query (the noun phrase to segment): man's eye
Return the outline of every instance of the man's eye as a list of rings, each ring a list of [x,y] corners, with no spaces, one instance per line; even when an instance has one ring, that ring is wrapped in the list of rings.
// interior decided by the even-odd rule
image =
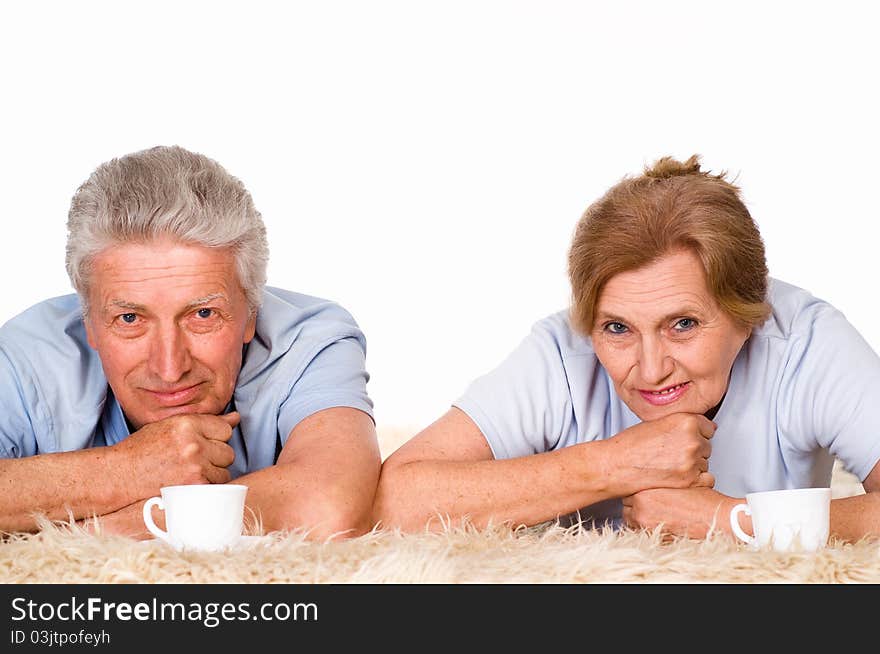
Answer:
[[[697,324],[696,320],[688,318],[684,318],[677,321],[675,325],[675,329],[682,331],[686,331],[694,328]]]
[[[213,315],[213,310],[208,308],[202,308],[197,311],[197,316],[204,319],[209,318]]]
[[[120,318],[124,323],[129,324],[133,324],[137,319],[137,315],[134,313],[121,314]]]
[[[605,325],[605,330],[611,333],[616,334],[621,334],[626,332],[627,328],[624,324],[617,322],[610,322]]]

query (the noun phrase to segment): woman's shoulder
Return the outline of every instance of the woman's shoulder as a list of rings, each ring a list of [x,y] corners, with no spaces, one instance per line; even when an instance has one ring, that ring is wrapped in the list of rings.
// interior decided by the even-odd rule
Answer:
[[[592,342],[589,336],[578,331],[572,326],[569,309],[563,309],[547,316],[534,323],[530,334],[531,338],[544,345],[558,350],[562,357],[594,355]]]
[[[771,314],[765,323],[755,330],[755,335],[786,340],[796,337],[805,336],[813,332],[819,324],[844,320],[843,314],[827,301],[814,295],[809,290],[775,278],[770,278],[768,286],[768,301],[771,306]]]

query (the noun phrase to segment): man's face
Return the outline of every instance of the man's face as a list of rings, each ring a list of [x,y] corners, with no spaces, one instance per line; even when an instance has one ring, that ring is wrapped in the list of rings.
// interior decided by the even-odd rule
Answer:
[[[733,362],[750,333],[749,329],[739,325],[720,307],[708,287],[704,270],[698,257],[690,250],[679,250],[637,270],[620,273],[609,280],[601,292],[597,306],[597,319],[591,334],[596,355],[611,377],[618,395],[641,420],[649,420],[680,412],[704,414],[718,404],[726,392]]]
[[[231,399],[241,364],[242,346],[254,337],[256,317],[251,315],[237,277],[233,255],[229,251],[165,240],[131,243],[110,247],[95,258],[89,289],[89,314],[84,320],[89,342],[99,355],[108,381],[127,418],[136,429],[172,415],[190,413],[221,414]]]

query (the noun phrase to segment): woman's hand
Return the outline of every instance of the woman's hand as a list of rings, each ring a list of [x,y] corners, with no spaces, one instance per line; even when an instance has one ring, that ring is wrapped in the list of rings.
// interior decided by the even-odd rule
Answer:
[[[708,471],[708,461],[711,451],[710,440],[717,426],[701,414],[677,413],[657,419],[640,423],[622,431],[613,437],[601,442],[606,455],[604,475],[614,496],[627,496],[646,489],[667,488],[712,487],[715,479]]]
[[[623,518],[626,525],[632,528],[645,528],[652,529],[660,527],[664,534],[704,540],[710,532],[720,532],[731,534],[729,519],[730,511],[740,500],[722,494],[710,488],[698,488],[676,489],[658,488],[642,491],[630,496],[622,498],[623,506]]]

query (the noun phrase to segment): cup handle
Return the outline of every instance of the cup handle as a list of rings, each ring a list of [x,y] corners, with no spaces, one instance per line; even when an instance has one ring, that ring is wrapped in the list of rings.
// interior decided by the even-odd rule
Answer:
[[[151,511],[154,506],[164,511],[165,507],[161,497],[157,496],[151,498],[146,501],[143,507],[143,519],[148,531],[158,538],[170,543],[170,538],[168,532],[161,529],[157,526],[153,520]]]
[[[733,532],[739,539],[750,545],[755,542],[755,537],[748,534],[740,527],[738,517],[740,512],[751,515],[751,513],[748,504],[742,503],[737,505],[730,511],[730,525]]]

